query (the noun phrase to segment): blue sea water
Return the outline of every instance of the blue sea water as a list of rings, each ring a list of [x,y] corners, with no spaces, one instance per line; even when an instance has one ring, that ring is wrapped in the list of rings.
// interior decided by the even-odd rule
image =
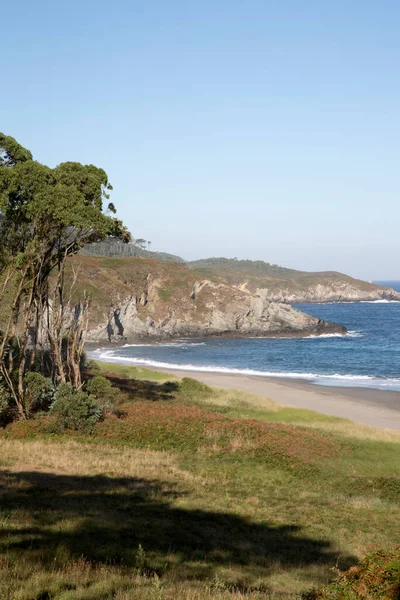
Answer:
[[[363,386],[387,390],[400,390],[400,302],[383,302],[374,302],[319,304],[295,305],[300,309],[314,316],[343,324],[350,330],[347,335],[330,334],[318,337],[288,338],[210,338],[173,341],[169,343],[139,344],[120,347],[99,349],[90,353],[93,358],[107,361],[148,366],[214,372],[237,373],[274,377],[302,378],[317,384],[343,386]],[[390,282],[390,286],[400,290],[400,282]]]

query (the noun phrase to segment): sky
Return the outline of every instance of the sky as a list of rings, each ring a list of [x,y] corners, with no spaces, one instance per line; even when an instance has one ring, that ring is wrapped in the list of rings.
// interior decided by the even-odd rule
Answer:
[[[365,279],[400,279],[400,203],[400,5],[398,1],[244,0],[140,0],[71,0],[67,2],[21,0],[1,7],[0,130],[31,149],[36,159],[51,166],[70,160],[94,164],[105,169],[114,188],[112,199],[133,236],[151,241],[153,250],[170,252],[188,259],[216,256],[256,259],[304,270],[337,270]]]

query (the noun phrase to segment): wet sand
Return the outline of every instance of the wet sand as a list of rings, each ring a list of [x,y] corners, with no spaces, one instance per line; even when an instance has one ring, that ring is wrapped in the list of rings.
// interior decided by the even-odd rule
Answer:
[[[211,373],[206,373],[195,371],[184,371],[157,368],[158,371],[169,372],[179,377],[191,377],[212,386],[240,390],[269,398],[282,405],[288,405],[300,408],[308,409],[331,416],[346,418],[358,423],[383,428],[395,429],[400,430],[400,392],[386,391],[353,387],[335,387],[314,385],[303,380],[293,380],[229,374]]]

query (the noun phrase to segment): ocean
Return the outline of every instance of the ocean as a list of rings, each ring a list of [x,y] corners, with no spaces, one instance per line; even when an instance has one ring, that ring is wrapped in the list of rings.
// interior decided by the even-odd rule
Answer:
[[[379,301],[374,302],[294,305],[299,309],[321,318],[343,324],[348,328],[348,335],[328,334],[319,337],[291,338],[232,338],[226,337],[180,340],[164,343],[139,344],[102,348],[89,352],[90,357],[100,360],[153,367],[163,367],[184,370],[243,374],[272,377],[304,379],[318,385],[370,387],[383,390],[400,391],[400,302]],[[400,282],[384,282],[400,291]]]

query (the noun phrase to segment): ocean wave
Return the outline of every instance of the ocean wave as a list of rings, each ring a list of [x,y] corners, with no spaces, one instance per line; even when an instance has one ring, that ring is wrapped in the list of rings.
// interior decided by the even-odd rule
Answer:
[[[306,336],[305,337],[300,339],[308,339],[329,338],[345,338],[349,337],[353,338],[362,337],[364,334],[360,332],[354,331],[349,331],[346,333],[331,333],[316,335],[312,335]]]
[[[201,342],[179,341],[174,342],[166,342],[148,343],[138,344],[140,343],[130,344],[126,344],[120,347],[126,348],[135,347],[184,347],[182,348],[197,346],[201,346],[205,345],[205,342]]]
[[[209,365],[200,365],[171,363],[149,359],[141,358],[126,357],[115,354],[116,350],[106,350],[97,355],[95,359],[107,362],[115,362],[120,364],[133,365],[173,370],[210,373],[217,373],[235,375],[252,376],[270,378],[293,379],[304,379],[320,385],[334,385],[338,386],[383,388],[400,389],[400,379],[383,379],[369,375],[347,374],[325,374],[309,372],[284,372],[262,371],[250,369],[243,369]]]
[[[360,303],[377,304],[381,304],[396,303],[400,303],[400,301],[398,300],[394,300],[380,299],[382,300],[366,301],[360,301]]]
[[[294,303],[294,305],[298,305],[303,307],[310,305],[319,305],[323,306],[328,305],[341,305],[364,304],[362,303],[371,304],[382,304],[399,303],[400,305],[400,300],[393,300],[381,299],[379,300],[373,300],[363,301],[359,300],[355,301],[330,301],[324,302],[302,303]],[[306,313],[306,309],[305,310]]]
[[[310,334],[298,336],[260,336],[244,336],[240,339],[247,339],[258,340],[262,341],[274,339],[285,340],[291,340],[289,341],[298,340],[303,340],[325,338],[336,338],[357,337],[361,337],[365,334],[360,332],[354,331],[349,331],[345,333],[337,333],[315,334]]]

